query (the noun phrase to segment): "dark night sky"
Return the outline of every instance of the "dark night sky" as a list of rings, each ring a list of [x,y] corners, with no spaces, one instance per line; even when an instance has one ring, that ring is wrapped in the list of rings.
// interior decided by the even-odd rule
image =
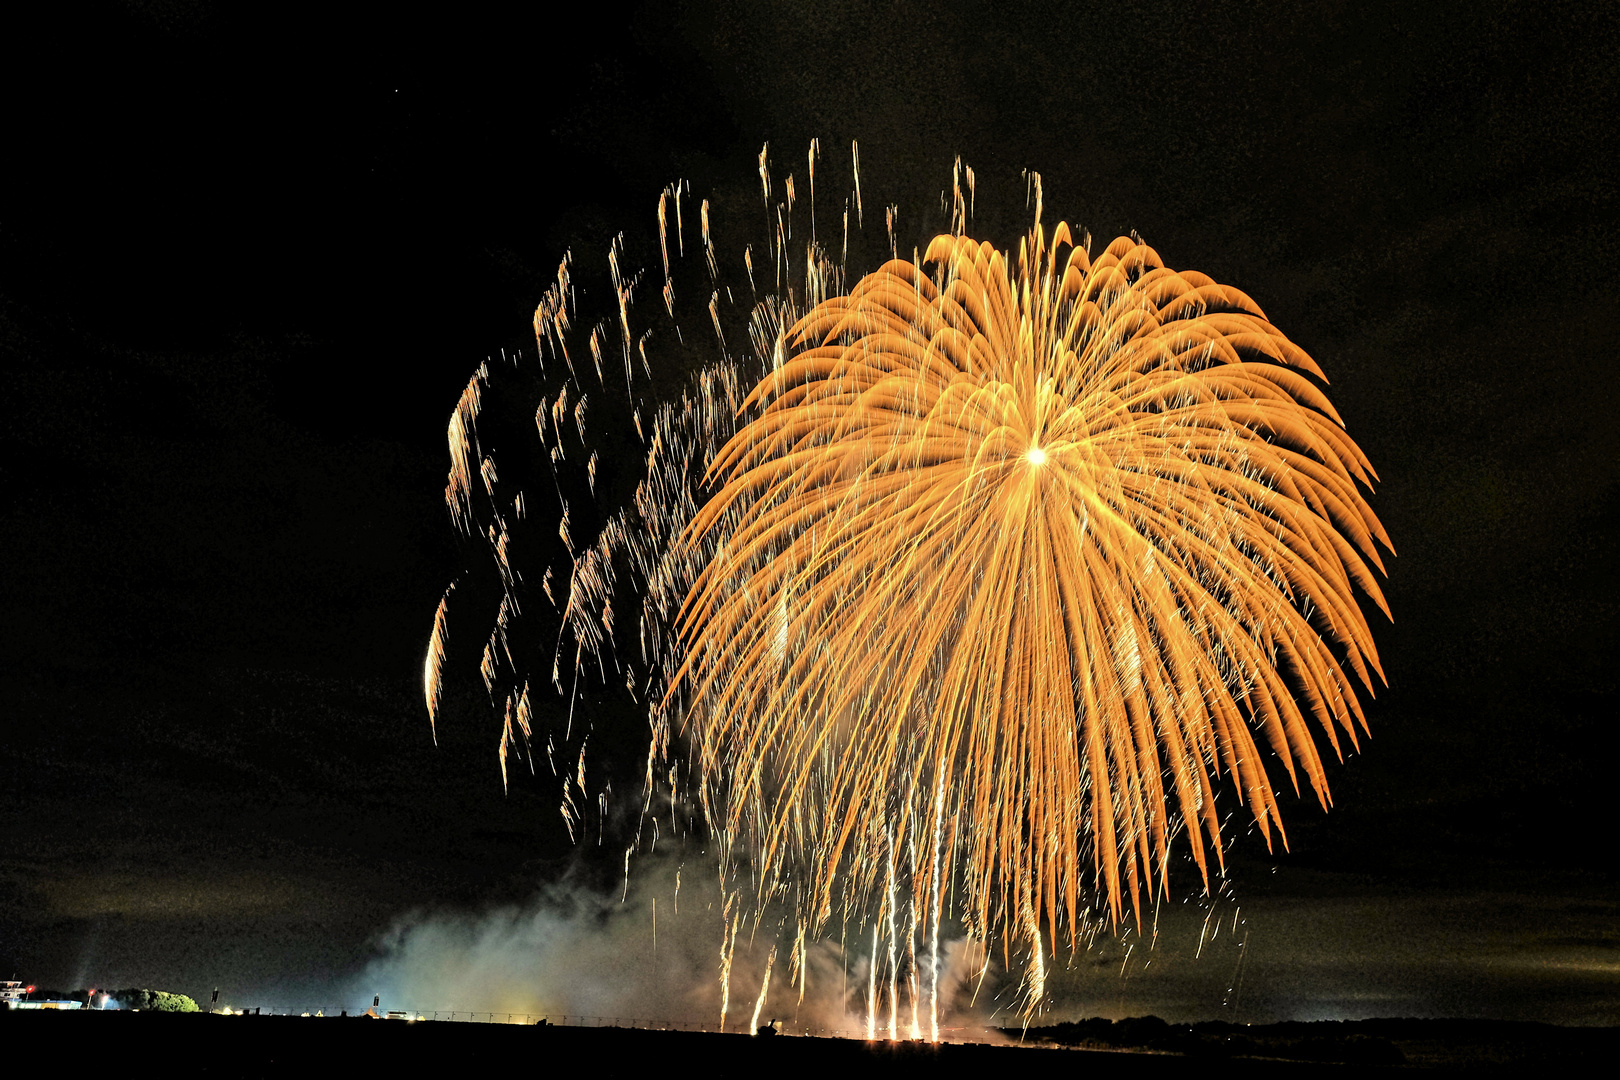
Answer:
[[[1620,958],[1612,774],[1617,757],[1616,538],[1620,520],[1615,209],[1617,9],[1589,3],[1053,4],[582,5],[576,27],[547,12],[528,19],[292,16],[286,6],[153,0],[88,6],[5,32],[7,124],[0,187],[0,401],[4,401],[0,621],[7,690],[0,770],[0,972],[51,985],[229,986],[292,1005],[330,991],[364,964],[375,935],[407,909],[518,901],[582,860],[564,836],[547,781],[499,787],[495,722],[466,666],[434,748],[420,703],[419,664],[438,594],[468,558],[444,514],[444,424],[468,375],[484,357],[528,343],[531,311],[569,246],[588,272],[620,228],[645,242],[659,188],[680,175],[725,208],[757,195],[755,157],[767,139],[784,173],[817,135],[828,148],[859,138],[868,209],[893,200],[920,234],[957,153],[977,169],[984,236],[1009,245],[1024,225],[1022,168],[1043,173],[1048,211],[1106,238],[1135,228],[1167,261],[1243,288],[1328,371],[1334,403],[1383,478],[1372,502],[1397,546],[1386,590],[1396,621],[1374,624],[1387,675],[1361,755],[1330,770],[1336,809],[1286,805],[1293,850],[1277,857],[1239,838],[1234,889],[1274,964],[1246,975],[1271,1016],[1451,1010],[1620,1023]],[[1079,1011],[1149,1011],[1163,1002],[1147,980],[1075,989]],[[1216,1016],[1221,1002],[1194,996],[1173,1007]]]

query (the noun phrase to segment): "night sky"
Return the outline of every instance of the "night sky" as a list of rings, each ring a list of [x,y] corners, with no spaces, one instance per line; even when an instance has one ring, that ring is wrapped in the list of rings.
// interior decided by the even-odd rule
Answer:
[[[1242,288],[1328,372],[1331,398],[1382,477],[1371,502],[1396,544],[1386,590],[1395,621],[1372,623],[1389,684],[1369,706],[1372,738],[1329,774],[1336,807],[1284,801],[1292,850],[1272,854],[1239,827],[1222,911],[1250,936],[1242,1002],[1231,1001],[1232,954],[1204,968],[1176,957],[1121,975],[1118,946],[1076,963],[1062,1006],[1075,1014],[1263,1018],[1446,1013],[1620,1024],[1620,897],[1615,857],[1620,380],[1614,163],[1620,21],[1613,5],[1579,3],[1053,4],[597,5],[512,17],[294,14],[288,6],[153,0],[84,6],[5,31],[7,120],[0,188],[0,401],[4,403],[0,616],[6,690],[0,764],[0,975],[58,987],[140,985],[280,1007],[335,1003],[354,989],[380,935],[409,911],[477,913],[527,901],[546,883],[611,879],[619,852],[569,844],[549,773],[501,787],[495,718],[466,649],[457,653],[436,747],[421,703],[420,664],[440,592],[476,556],[444,511],[445,425],[465,380],[484,358],[533,347],[532,310],[570,247],[585,291],[600,284],[613,235],[651,270],[658,190],[682,176],[724,216],[757,212],[760,145],[788,172],[818,136],[836,171],[859,139],[868,234],[892,201],[908,244],[927,243],[957,154],[978,174],[976,235],[1009,246],[1026,226],[1024,168],[1042,173],[1048,219],[1083,224],[1101,244],[1134,229],[1171,264]],[[635,775],[639,720],[603,713],[604,767]]]

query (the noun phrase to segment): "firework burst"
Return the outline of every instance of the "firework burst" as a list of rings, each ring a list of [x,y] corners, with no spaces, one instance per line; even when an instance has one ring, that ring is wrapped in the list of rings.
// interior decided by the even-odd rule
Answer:
[[[1121,237],[1093,263],[1060,223],[1049,242],[1038,224],[1012,260],[985,243],[944,235],[929,246],[923,266],[897,259],[811,310],[790,329],[791,359],[757,385],[747,403],[759,413],[721,450],[710,473],[719,490],[689,525],[684,542],[714,547],[679,616],[695,763],[712,785],[711,821],[746,840],[767,883],[799,876],[813,927],[830,918],[846,878],[858,903],[881,892],[903,853],[912,897],[936,897],[955,857],[962,861],[966,922],[978,937],[1028,937],[1039,956],[1043,929],[1080,928],[1091,895],[1101,894],[1113,922],[1162,893],[1179,827],[1205,879],[1222,850],[1214,786],[1229,776],[1269,841],[1282,822],[1259,742],[1272,750],[1297,791],[1302,777],[1325,806],[1330,799],[1314,731],[1337,752],[1365,723],[1354,684],[1370,690],[1379,662],[1355,589],[1385,606],[1371,570],[1387,537],[1359,491],[1374,473],[1309,375],[1322,373],[1244,294],[1197,273],[1168,270],[1150,247]]]
[[[804,944],[835,922],[871,927],[869,1024],[886,999],[892,1036],[904,984],[914,1036],[938,1030],[939,927],[948,918],[1024,957],[1027,1009],[1040,1005],[1047,955],[1162,898],[1180,833],[1205,883],[1224,858],[1216,791],[1234,786],[1268,842],[1283,832],[1272,770],[1329,804],[1320,740],[1337,756],[1366,726],[1357,695],[1383,677],[1357,591],[1388,614],[1374,575],[1390,542],[1362,493],[1377,477],[1320,388],[1321,369],[1243,293],[1195,272],[1173,270],[1137,238],[1118,238],[1094,261],[1064,223],[1046,233],[1035,177],[1035,224],[1013,255],[962,235],[969,212],[958,169],[952,227],[914,260],[894,258],[850,287],[812,239],[795,289],[787,249],[794,185],[789,177],[771,250],[783,288],[752,306],[747,364],[727,355],[708,202],[702,208],[707,307],[722,357],[636,431],[648,448],[645,479],[593,544],[575,547],[564,502],[560,532],[572,559],[560,638],[572,635],[574,667],[613,648],[615,590],[635,592],[653,732],[646,784],[698,805],[721,854],[723,884],[737,858],[746,858],[759,905],[786,900],[798,921],[788,962],[803,992]],[[477,378],[451,424],[450,505],[459,524],[470,522]],[[536,316],[537,340],[567,360],[567,262]],[[672,205],[680,253],[681,185],[659,198],[664,307],[676,312],[667,229]],[[562,459],[567,387],[535,414],[553,466]],[[627,391],[634,383],[629,292],[612,257]],[[430,711],[436,706],[446,613],[441,603],[425,680]],[[483,664],[492,691],[512,602],[504,601]],[[509,586],[505,521],[496,515],[491,548]],[[527,744],[531,711],[524,679],[517,724]],[[605,328],[590,335],[599,382]],[[644,678],[617,652],[631,693]],[[761,152],[761,185],[771,208],[768,156]],[[510,695],[500,750],[514,739]],[[493,501],[496,481],[489,461],[481,475]]]

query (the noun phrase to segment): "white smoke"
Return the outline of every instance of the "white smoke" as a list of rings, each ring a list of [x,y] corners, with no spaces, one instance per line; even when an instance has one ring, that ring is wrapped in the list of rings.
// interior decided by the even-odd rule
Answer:
[[[638,862],[626,887],[612,894],[566,882],[545,887],[527,904],[474,913],[418,912],[402,917],[382,939],[356,990],[382,995],[384,1008],[421,1013],[475,1012],[496,1014],[495,1018],[639,1022],[717,1028],[721,1019],[721,945],[725,934],[720,889],[711,861],[658,858]],[[868,1029],[870,929],[808,946],[803,979],[790,975],[791,942],[774,912],[756,922],[749,916],[738,931],[730,968],[727,1031],[749,1031],[772,950],[777,952],[759,1022],[777,1019],[785,1030],[864,1036]],[[982,968],[983,950],[959,937],[941,944],[939,991],[941,1024],[956,1032],[982,1029],[985,1010],[969,1007],[966,1000]],[[921,1034],[929,1035],[932,971],[918,941]],[[912,1037],[911,990],[904,978],[898,988],[898,1038]],[[890,1012],[887,979],[880,977],[877,1034],[886,1038]]]

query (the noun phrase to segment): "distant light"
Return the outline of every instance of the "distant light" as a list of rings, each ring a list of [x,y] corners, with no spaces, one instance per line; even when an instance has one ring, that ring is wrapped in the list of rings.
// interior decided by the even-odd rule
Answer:
[[[1031,465],[1038,466],[1044,465],[1047,459],[1046,453],[1043,448],[1037,446],[1030,449],[1025,455],[1026,459]]]

